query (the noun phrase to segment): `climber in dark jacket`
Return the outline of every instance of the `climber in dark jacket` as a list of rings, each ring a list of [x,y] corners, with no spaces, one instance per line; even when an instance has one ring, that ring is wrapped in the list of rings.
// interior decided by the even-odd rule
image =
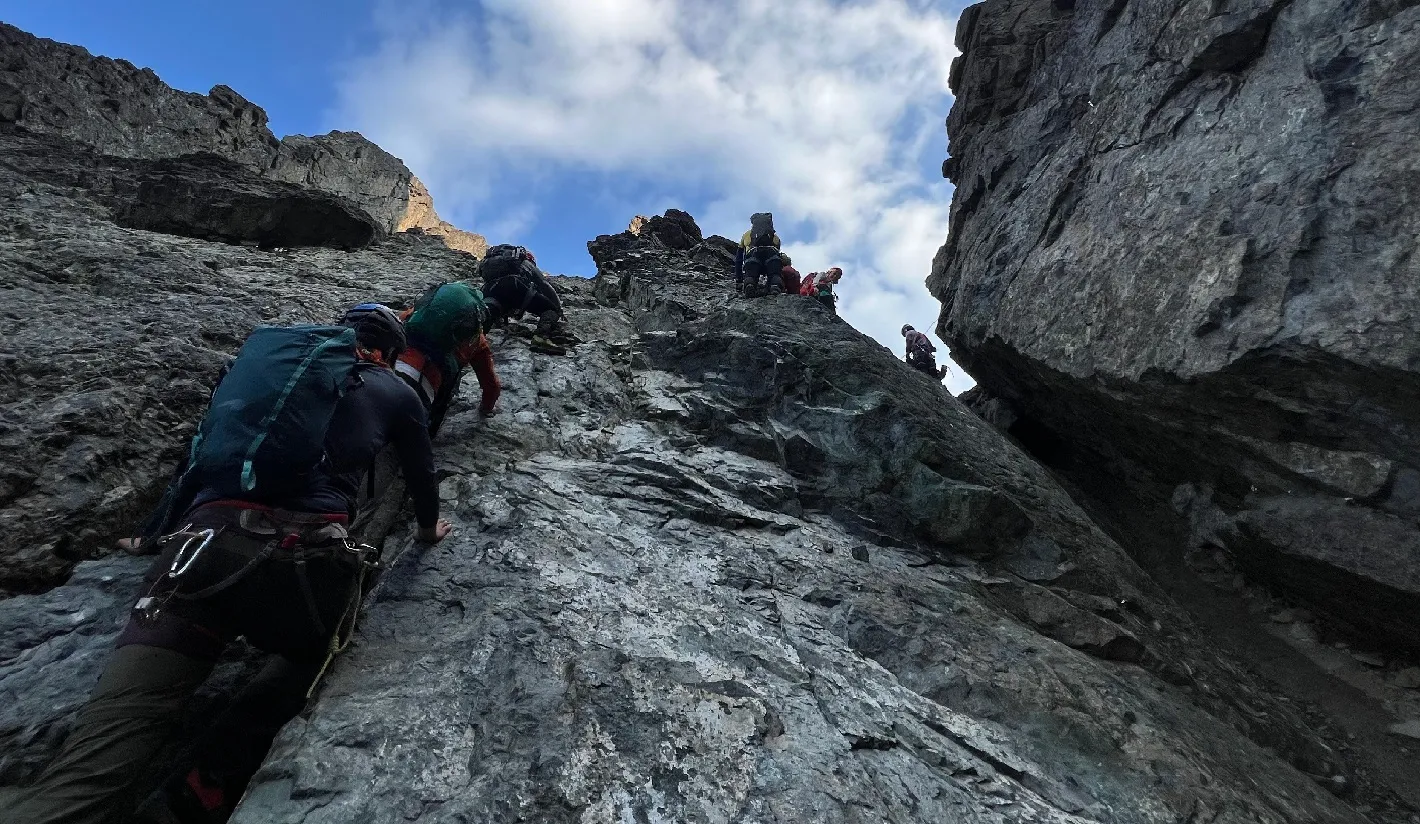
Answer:
[[[480,266],[483,283],[483,295],[488,300],[491,322],[498,323],[511,319],[519,319],[528,311],[539,318],[532,342],[532,349],[549,354],[566,354],[564,343],[576,340],[564,328],[565,317],[557,291],[538,266],[533,253],[522,247],[505,244],[489,248]]]
[[[765,294],[779,294],[783,292],[781,277],[782,259],[780,251],[781,241],[774,229],[772,213],[756,213],[751,216],[751,229],[744,233],[736,257],[736,292],[750,298]],[[762,293],[759,283],[762,274],[765,280]]]
[[[944,366],[938,369],[935,357],[936,348],[926,334],[917,331],[909,324],[902,327],[901,332],[906,340],[906,359],[908,364],[919,370],[939,380],[946,376],[948,369]]]
[[[439,497],[425,411],[414,391],[388,368],[405,344],[399,320],[388,308],[364,305],[344,318],[357,332],[358,364],[349,389],[337,403],[325,443],[326,458],[300,490],[277,501],[238,500],[201,488],[180,519],[181,531],[159,540],[162,551],[147,579],[152,583],[137,604],[90,699],[78,715],[61,752],[35,783],[0,814],[6,824],[99,824],[132,811],[139,782],[169,740],[187,701],[208,677],[226,646],[239,636],[276,657],[239,695],[197,745],[194,768],[172,779],[144,806],[156,821],[224,821],[281,727],[299,711],[336,646],[334,640],[352,627],[370,557],[349,540],[346,525],[353,515],[363,478],[377,452],[388,443],[396,449],[413,501],[420,540],[435,542],[450,534],[450,524],[438,518]],[[181,569],[180,584],[165,573]]]

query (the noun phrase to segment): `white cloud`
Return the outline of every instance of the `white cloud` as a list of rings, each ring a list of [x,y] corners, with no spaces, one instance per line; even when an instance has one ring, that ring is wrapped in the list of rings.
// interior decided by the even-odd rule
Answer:
[[[486,0],[473,10],[428,4],[389,6],[380,14],[380,46],[348,67],[334,119],[355,126],[408,163],[431,188],[442,211],[473,216],[471,229],[507,228],[521,221],[496,225],[506,215],[548,214],[530,201],[556,197],[561,174],[609,172],[659,193],[686,191],[683,203],[707,231],[738,237],[752,211],[771,209],[801,272],[839,264],[846,270],[842,311],[851,322],[899,352],[901,323],[931,329],[938,307],[922,285],[947,228],[948,184],[922,170],[921,159],[935,141],[945,144],[940,125],[948,104],[947,80],[958,4],[894,0]],[[509,180],[522,180],[529,203],[508,202]]]

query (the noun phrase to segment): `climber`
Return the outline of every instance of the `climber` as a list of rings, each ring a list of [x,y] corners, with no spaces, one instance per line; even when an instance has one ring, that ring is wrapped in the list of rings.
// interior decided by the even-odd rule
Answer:
[[[940,381],[945,377],[949,370],[945,365],[938,370],[935,355],[936,348],[926,334],[916,331],[909,323],[901,328],[901,334],[906,338],[906,360],[909,365]]]
[[[275,656],[195,745],[193,766],[170,779],[143,805],[139,821],[225,821],[280,728],[299,712],[315,682],[353,627],[364,578],[376,560],[372,549],[351,541],[347,529],[366,470],[386,442],[396,449],[412,497],[419,541],[436,542],[450,534],[451,525],[438,517],[439,494],[425,411],[417,396],[390,368],[405,345],[404,330],[391,309],[365,303],[345,315],[340,326],[260,327],[252,333],[221,382],[194,439],[188,475],[199,478],[197,494],[175,522],[184,525],[159,539],[159,556],[87,706],[80,710],[62,750],[32,787],[14,796],[0,819],[13,824],[95,824],[125,815],[182,715],[182,707],[211,673],[225,647],[237,637]]]
[[[405,315],[405,328],[409,345],[399,356],[394,368],[419,394],[429,412],[430,437],[437,433],[457,392],[464,368],[471,366],[478,380],[482,393],[479,411],[484,417],[496,414],[501,385],[494,368],[492,353],[484,332],[489,320],[489,308],[480,291],[462,281],[432,285]]]
[[[800,294],[801,284],[801,274],[793,266],[789,255],[781,251],[780,256],[782,264],[781,273],[781,283],[784,294],[795,295]]]
[[[772,212],[756,213],[751,216],[751,228],[743,234],[736,260],[736,292],[747,297],[753,297],[763,294],[778,294],[783,292],[781,277],[782,258],[780,252],[781,241],[774,229]],[[761,274],[766,279],[762,291],[759,282]]]
[[[840,280],[843,274],[841,269],[836,266],[821,273],[811,273],[803,279],[800,291],[801,295],[816,298],[830,310],[836,312],[836,305],[837,297],[833,288]]]
[[[490,247],[480,265],[483,282],[483,294],[488,302],[491,323],[500,323],[521,318],[525,312],[530,312],[539,318],[531,343],[531,349],[548,354],[566,354],[565,344],[577,342],[564,328],[564,315],[558,293],[537,265],[534,255],[523,247],[506,244]]]

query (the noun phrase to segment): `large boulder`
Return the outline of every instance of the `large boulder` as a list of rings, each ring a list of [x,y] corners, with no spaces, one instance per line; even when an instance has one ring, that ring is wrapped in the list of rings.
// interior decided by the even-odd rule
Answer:
[[[952,80],[957,98],[947,123],[952,157],[943,170],[957,184],[948,239],[936,258],[929,286],[943,304],[939,332],[981,387],[974,402],[1070,481],[1111,530],[1142,557],[1158,552],[1177,558],[1197,544],[1187,525],[1197,490],[1209,490],[1208,508],[1236,522],[1212,535],[1239,568],[1356,626],[1374,639],[1420,650],[1420,594],[1413,552],[1420,494],[1420,211],[1420,160],[1412,137],[1420,128],[1420,9],[1411,3],[1259,0],[1216,6],[1191,2],[1077,4],[990,0],[963,13]]]

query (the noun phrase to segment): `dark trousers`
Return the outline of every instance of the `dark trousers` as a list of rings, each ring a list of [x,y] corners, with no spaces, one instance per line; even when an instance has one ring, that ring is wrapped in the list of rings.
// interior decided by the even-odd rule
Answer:
[[[937,362],[933,353],[918,349],[909,352],[907,356],[907,362],[912,366],[924,372],[935,376],[938,371]]]
[[[234,583],[207,599],[169,601],[153,619],[131,617],[90,699],[78,716],[61,752],[30,789],[17,797],[11,810],[0,809],[0,820],[10,824],[100,824],[111,819],[126,820],[154,764],[172,737],[189,699],[208,677],[225,647],[238,636],[275,655],[196,744],[193,761],[205,787],[220,789],[228,804],[238,798],[282,726],[299,712],[329,650],[329,638],[354,607],[359,577],[343,545],[313,546],[314,536],[332,527],[322,516],[282,516],[212,505],[182,516],[196,528],[219,527],[223,530],[192,566],[192,593],[230,578]],[[302,535],[302,542],[248,568],[248,561],[289,534]],[[172,548],[158,559],[155,569],[167,569]]]
[[[761,276],[765,277],[765,288],[770,289],[777,288],[782,290],[782,260],[778,251],[772,247],[754,247],[746,252],[743,263],[744,277],[748,284],[757,287]]]
[[[550,316],[553,322],[561,318],[563,314],[559,296],[552,284],[544,278],[529,279],[510,275],[486,283],[483,290],[486,297],[497,302],[507,316],[515,319],[521,317],[524,312],[529,312],[540,318],[539,329],[545,316]]]
[[[127,819],[140,799],[141,782],[174,734],[187,702],[214,669],[215,661],[153,646],[129,645],[114,651],[88,703],[79,713],[63,749],[34,786],[19,796],[16,805],[0,818],[12,824],[96,824]],[[247,684],[197,744],[193,762],[206,781],[223,789],[229,803],[234,802],[259,766],[280,728],[302,709],[308,689],[324,658],[320,655],[297,661],[274,655],[261,672]]]

